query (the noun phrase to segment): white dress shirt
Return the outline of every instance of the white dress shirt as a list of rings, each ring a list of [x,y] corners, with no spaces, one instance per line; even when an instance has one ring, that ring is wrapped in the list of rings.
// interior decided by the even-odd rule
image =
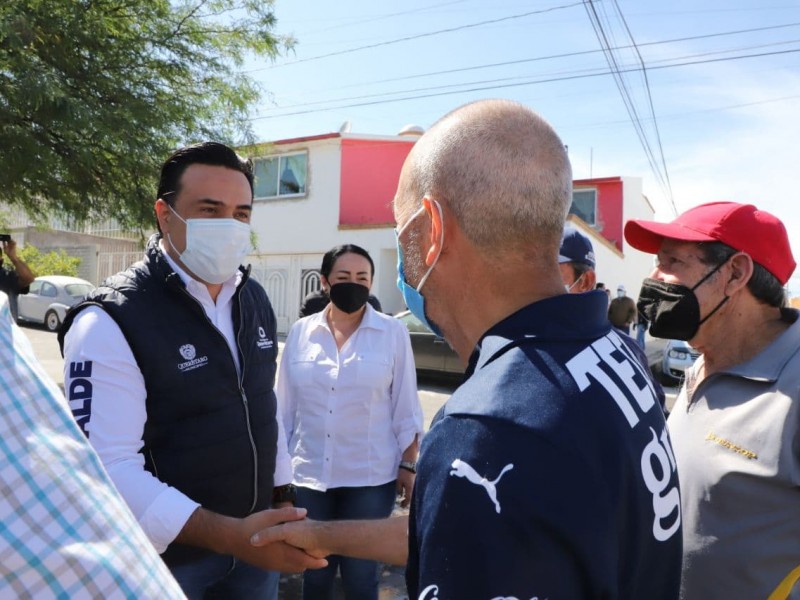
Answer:
[[[79,313],[65,337],[64,347],[65,369],[65,389],[70,390],[70,364],[92,361],[91,380],[93,391],[90,419],[87,428],[89,439],[102,461],[109,475],[158,552],[162,554],[179,533],[199,504],[181,492],[161,481],[144,469],[144,457],[140,452],[146,419],[146,391],[144,379],[128,343],[118,325],[104,310],[91,306]],[[169,256],[162,244],[162,251],[169,264],[186,285],[186,289],[202,306],[209,319],[225,337],[237,367],[240,368],[232,315],[232,299],[242,275],[239,271],[223,284],[215,304],[205,284],[193,279]],[[281,420],[278,419],[278,449],[275,477],[275,486],[291,482],[291,472]]]
[[[402,323],[393,317],[378,313],[368,304],[360,325],[339,351],[327,321],[329,308],[295,322],[284,345],[277,386],[278,404],[288,441],[295,484],[320,491],[340,487],[377,486],[396,479],[402,453],[423,430],[423,418],[416,385],[415,367],[408,331]]]

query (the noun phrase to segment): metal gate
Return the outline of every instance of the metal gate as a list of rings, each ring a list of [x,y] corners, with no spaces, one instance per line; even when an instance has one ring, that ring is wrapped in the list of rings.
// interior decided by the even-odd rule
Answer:
[[[99,252],[97,258],[97,284],[101,283],[107,278],[117,273],[126,269],[135,262],[142,260],[144,252],[140,250],[135,251],[115,252]]]
[[[287,334],[292,324],[298,319],[300,303],[307,293],[320,289],[318,268],[322,258],[322,254],[304,255],[269,255],[251,256],[252,275],[266,290],[276,316],[278,333]]]

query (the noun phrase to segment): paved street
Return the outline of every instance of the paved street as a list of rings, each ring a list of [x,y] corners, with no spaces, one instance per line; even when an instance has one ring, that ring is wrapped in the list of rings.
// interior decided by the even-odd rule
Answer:
[[[47,372],[63,389],[63,363],[58,346],[56,335],[43,329],[25,325],[22,329],[31,341],[37,356]],[[434,415],[455,389],[455,383],[425,378],[418,382],[419,393],[424,413],[426,430]],[[406,600],[402,568],[387,567],[382,570],[380,600]],[[285,576],[281,578],[280,600],[300,600],[300,576]],[[659,361],[663,340],[648,340],[648,359],[652,363]],[[672,407],[677,389],[666,387],[668,408]],[[282,342],[279,346],[282,350]]]
[[[56,334],[45,330],[45,329],[27,325],[21,327],[22,331],[27,335],[32,344],[36,356],[47,372],[63,389],[63,361],[59,349]]]

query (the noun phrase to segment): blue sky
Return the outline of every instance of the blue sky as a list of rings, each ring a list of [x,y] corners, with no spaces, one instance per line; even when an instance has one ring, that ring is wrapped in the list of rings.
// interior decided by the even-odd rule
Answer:
[[[788,228],[795,257],[800,259],[800,209],[796,182],[800,116],[800,0],[724,0],[655,2],[651,0],[594,0],[594,12],[621,72],[621,79],[651,153],[647,156],[583,2],[567,0],[409,0],[401,3],[384,0],[276,0],[277,32],[296,38],[295,50],[270,63],[248,61],[244,69],[261,84],[265,96],[252,115],[257,139],[264,141],[333,132],[348,120],[354,133],[395,134],[408,123],[426,127],[449,110],[475,99],[494,97],[515,99],[533,108],[550,121],[567,144],[576,178],[622,175],[640,177],[659,220],[669,220],[674,213],[714,199],[751,202],[781,218]],[[800,272],[789,282],[792,293],[800,296]]]

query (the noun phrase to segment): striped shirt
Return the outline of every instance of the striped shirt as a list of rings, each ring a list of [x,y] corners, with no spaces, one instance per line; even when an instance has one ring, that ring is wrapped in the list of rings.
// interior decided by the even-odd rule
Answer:
[[[98,458],[73,420],[62,393],[41,367],[25,334],[11,321],[7,295],[0,293],[0,598],[130,598],[184,598],[182,592],[111,483]]]

